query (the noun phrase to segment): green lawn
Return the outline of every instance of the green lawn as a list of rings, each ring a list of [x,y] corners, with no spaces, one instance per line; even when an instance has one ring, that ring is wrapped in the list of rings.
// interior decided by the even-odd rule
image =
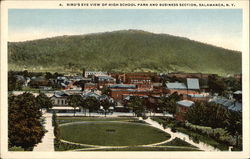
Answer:
[[[114,146],[125,146],[140,145],[161,142],[170,138],[170,135],[156,128],[149,126],[140,124],[128,123],[119,123],[112,122],[107,123],[103,122],[98,123],[88,123],[72,125],[66,125],[60,127],[61,135],[61,139],[73,142],[93,145]]]
[[[198,150],[190,148],[181,148],[175,147],[177,148],[163,147],[128,147],[124,148],[113,148],[103,149],[89,150],[86,151],[90,151],[201,151],[197,149]]]
[[[198,148],[194,146],[185,141],[180,139],[181,138],[174,138],[172,141],[159,145],[156,146],[181,146],[185,147]]]
[[[57,120],[59,124],[74,122],[85,121],[124,121],[135,122],[140,121],[136,118],[132,117],[91,117],[85,116],[87,117],[83,116],[85,117],[57,117]]]
[[[64,151],[78,149],[89,148],[91,147],[85,146],[84,146],[73,144],[64,143],[59,141],[59,142],[55,140],[54,139],[55,147],[54,145],[55,151]]]

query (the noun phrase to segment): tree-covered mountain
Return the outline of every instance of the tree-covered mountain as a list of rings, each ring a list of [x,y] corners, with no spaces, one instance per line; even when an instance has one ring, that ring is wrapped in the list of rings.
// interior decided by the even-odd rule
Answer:
[[[22,42],[8,42],[8,54],[9,70],[16,70],[25,69],[39,71],[57,71],[61,72],[80,71],[83,67],[87,70],[113,71],[126,72],[146,71],[167,72],[179,71],[188,72],[216,73],[221,75],[241,73],[241,53],[239,52],[225,49],[190,40],[186,38],[178,37],[165,34],[158,34],[137,30],[124,30],[118,31],[92,34],[69,36],[63,36],[37,40]]]

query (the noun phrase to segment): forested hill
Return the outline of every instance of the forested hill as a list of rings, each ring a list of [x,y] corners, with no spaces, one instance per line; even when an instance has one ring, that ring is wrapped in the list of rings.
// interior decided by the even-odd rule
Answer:
[[[14,70],[26,69],[36,71],[62,71],[66,72],[75,71],[80,71],[83,67],[87,70],[115,71],[126,72],[146,71],[167,72],[179,71],[188,72],[216,73],[221,75],[241,73],[241,53],[190,40],[186,38],[178,37],[165,34],[158,34],[137,30],[121,30],[123,31],[118,31],[84,35],[64,36],[30,41],[22,42],[8,42],[8,55],[9,69]]]

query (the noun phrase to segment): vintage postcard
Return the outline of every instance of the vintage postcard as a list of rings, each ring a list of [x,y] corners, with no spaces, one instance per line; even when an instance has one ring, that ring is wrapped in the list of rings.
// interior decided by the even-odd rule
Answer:
[[[249,158],[249,118],[249,1],[127,1],[19,1],[11,0],[1,2],[1,126],[1,158],[147,158]]]

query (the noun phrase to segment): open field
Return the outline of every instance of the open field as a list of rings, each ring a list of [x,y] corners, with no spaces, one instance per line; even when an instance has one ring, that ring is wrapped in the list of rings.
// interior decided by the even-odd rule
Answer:
[[[92,145],[113,146],[131,146],[138,145],[151,144],[164,141],[170,138],[170,135],[160,130],[146,125],[140,124],[128,123],[122,122],[124,123],[112,122],[89,122],[91,123],[86,123],[70,125],[61,126],[60,128],[61,132],[61,136],[63,140],[69,141],[77,143],[88,144]]]

